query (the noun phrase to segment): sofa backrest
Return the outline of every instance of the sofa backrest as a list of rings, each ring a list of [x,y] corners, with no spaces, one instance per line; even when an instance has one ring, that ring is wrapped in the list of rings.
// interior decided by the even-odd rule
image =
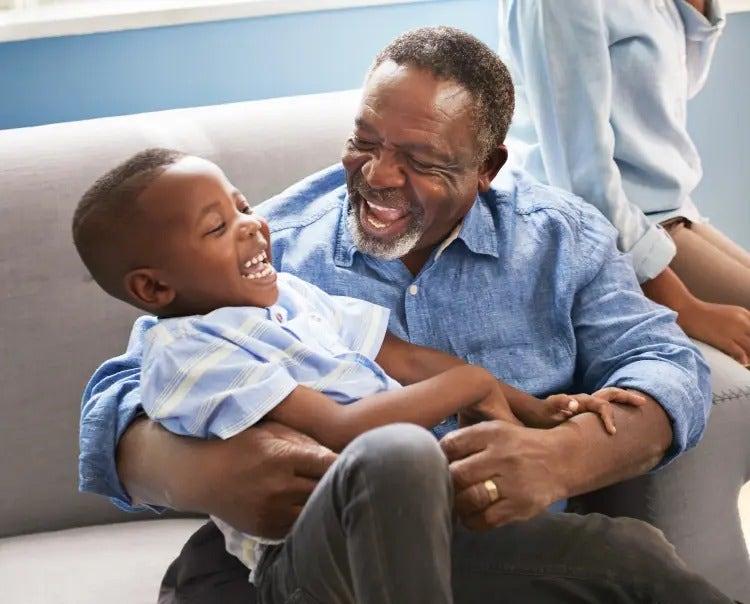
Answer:
[[[12,130],[0,131],[0,358],[0,461],[0,536],[132,519],[100,497],[77,493],[78,424],[81,392],[88,378],[101,361],[122,352],[137,311],[107,296],[90,280],[72,245],[70,225],[73,211],[81,194],[98,176],[133,153],[150,146],[169,146],[215,160],[252,203],[260,202],[299,179],[337,161],[350,126],[358,97],[356,90],[108,118]]]

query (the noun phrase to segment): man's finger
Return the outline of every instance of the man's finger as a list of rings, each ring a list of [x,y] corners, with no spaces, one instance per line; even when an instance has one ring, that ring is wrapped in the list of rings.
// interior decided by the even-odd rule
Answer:
[[[319,480],[323,475],[335,461],[337,456],[333,451],[319,444],[295,444],[289,443],[288,458],[294,469],[294,473],[298,476]]]
[[[479,452],[470,456],[450,463],[449,468],[453,481],[455,491],[460,492],[474,485],[482,483],[495,474],[495,462],[491,457],[483,452]]]
[[[476,483],[466,488],[457,492],[454,499],[454,507],[457,513],[462,517],[467,517],[475,514],[488,507],[493,503],[489,492],[483,483]]]
[[[289,496],[289,502],[295,505],[302,506],[306,503],[309,497],[317,485],[319,481],[308,478],[296,476],[286,485],[285,495]]]
[[[501,499],[480,512],[467,516],[460,516],[461,520],[464,525],[471,530],[480,531],[486,530],[514,522],[527,520],[536,516],[544,510],[526,506],[522,507],[510,499]]]
[[[472,425],[450,432],[439,441],[439,443],[444,453],[450,462],[461,459],[481,451],[485,449],[488,438],[488,431],[495,422],[482,422],[477,424]]]

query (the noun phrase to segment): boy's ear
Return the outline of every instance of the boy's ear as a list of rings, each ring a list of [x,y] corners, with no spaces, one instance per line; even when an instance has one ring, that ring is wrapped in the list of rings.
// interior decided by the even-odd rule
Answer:
[[[507,149],[504,145],[500,145],[491,150],[481,164],[479,171],[479,177],[478,188],[479,192],[484,193],[488,191],[492,181],[502,167],[506,162],[508,158],[508,153]]]
[[[161,277],[156,269],[144,268],[139,268],[131,271],[125,275],[123,284],[126,291],[138,304],[149,310],[156,311],[165,307],[171,303],[175,297],[175,290],[165,281]]]

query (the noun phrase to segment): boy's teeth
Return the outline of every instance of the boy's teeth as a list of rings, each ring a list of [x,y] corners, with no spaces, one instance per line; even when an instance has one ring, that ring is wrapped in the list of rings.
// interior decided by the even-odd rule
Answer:
[[[270,275],[274,272],[274,268],[270,265],[268,265],[260,271],[241,276],[246,279],[253,280],[259,278],[265,277]]]
[[[266,259],[267,255],[266,256],[266,251],[261,252],[261,253],[247,261],[244,265],[245,268],[249,268],[254,265]]]

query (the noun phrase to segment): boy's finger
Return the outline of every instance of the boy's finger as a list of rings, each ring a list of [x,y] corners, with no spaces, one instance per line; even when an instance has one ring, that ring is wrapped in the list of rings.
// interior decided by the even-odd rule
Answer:
[[[609,403],[599,401],[593,402],[592,400],[592,406],[599,415],[607,431],[611,434],[616,434],[616,429],[614,421],[614,415],[612,407]]]
[[[594,393],[595,398],[596,397],[602,398],[611,402],[615,402],[623,404],[629,404],[635,406],[643,406],[647,401],[645,397],[639,393],[614,387],[608,387]]]

